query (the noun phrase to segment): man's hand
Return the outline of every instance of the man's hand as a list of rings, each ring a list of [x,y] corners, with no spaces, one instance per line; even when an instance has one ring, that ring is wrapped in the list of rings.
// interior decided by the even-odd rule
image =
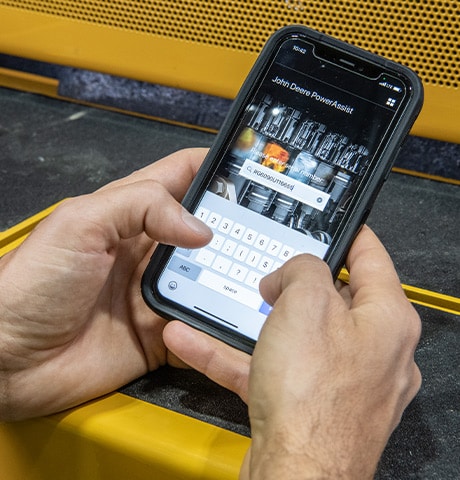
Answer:
[[[203,148],[178,152],[121,180],[116,181],[94,193],[66,201],[38,226],[20,247],[0,260],[0,418],[11,420],[46,414],[70,407],[111,391],[166,362],[168,354],[161,338],[165,321],[149,310],[140,294],[140,279],[157,241],[185,247],[198,247],[206,244],[213,236],[208,228],[184,210],[179,203],[190,184],[206,152]]]
[[[261,293],[274,307],[263,328],[252,359],[249,384],[249,410],[253,442],[241,473],[241,479],[277,479],[281,478],[310,479],[372,479],[378,461],[391,433],[398,423],[403,411],[421,386],[421,375],[414,361],[414,353],[420,334],[420,319],[404,295],[391,261],[383,247],[369,228],[363,227],[349,254],[347,264],[350,274],[350,284],[336,289],[327,266],[315,257],[305,255],[296,258],[261,282]]]

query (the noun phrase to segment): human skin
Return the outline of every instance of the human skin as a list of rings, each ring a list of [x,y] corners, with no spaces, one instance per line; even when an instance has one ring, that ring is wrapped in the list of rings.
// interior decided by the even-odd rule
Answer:
[[[15,420],[47,414],[65,409],[114,390],[137,377],[164,364],[171,358],[162,340],[162,331],[166,322],[148,308],[141,297],[140,286],[141,277],[157,241],[193,248],[206,244],[212,237],[210,230],[186,211],[179,203],[195,175],[206,153],[206,149],[189,149],[174,154],[90,194],[67,200],[39,225],[20,247],[0,259],[0,419]]]
[[[404,294],[391,260],[382,244],[368,227],[364,226],[354,242],[348,255],[349,284],[334,283],[329,269],[324,262],[310,255],[299,256],[286,263],[282,268],[263,279],[260,286],[263,297],[274,307],[263,327],[251,361],[248,386],[244,375],[237,375],[245,369],[227,371],[219,377],[231,386],[240,386],[237,391],[248,402],[252,441],[241,470],[240,480],[267,480],[283,478],[300,480],[337,479],[371,479],[390,435],[399,423],[402,414],[421,386],[421,375],[413,357],[421,332],[420,318]],[[176,321],[168,324],[162,333],[168,348],[193,367],[203,372],[215,372],[218,365],[225,365],[233,349],[227,347],[216,350],[209,336],[186,329],[184,325]],[[202,355],[195,355],[193,344],[198,345]],[[243,362],[235,353],[233,363]]]
[[[177,321],[167,323],[146,306],[140,294],[140,279],[157,241],[192,248],[204,245],[211,239],[211,231],[178,204],[198,170],[206,151],[194,148],[176,153],[90,194],[66,201],[38,226],[19,248],[0,259],[0,419],[17,420],[61,411],[111,391],[167,362],[177,366],[190,365],[248,401],[253,443],[242,467],[241,479],[302,478],[371,478],[386,442],[420,385],[420,373],[414,362],[414,351],[420,335],[420,319],[405,297],[390,258],[372,231],[365,226],[353,244],[346,263],[350,273],[350,285],[334,284],[329,270],[322,260],[303,254],[261,281],[261,294],[274,306],[251,357]]]

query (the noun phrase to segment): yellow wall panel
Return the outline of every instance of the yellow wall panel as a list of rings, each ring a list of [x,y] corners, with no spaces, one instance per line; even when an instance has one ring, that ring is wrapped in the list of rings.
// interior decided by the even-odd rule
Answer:
[[[0,52],[59,64],[68,65],[225,97],[233,98],[266,39],[273,31],[286,24],[301,23],[408,65],[418,72],[424,83],[426,95],[425,105],[412,133],[436,139],[460,142],[460,130],[457,126],[460,113],[460,73],[458,52],[460,48],[460,7],[457,1],[421,2],[414,0],[384,2],[367,0],[355,1],[283,0],[276,1],[254,0],[183,0],[176,2],[165,0],[90,0],[83,2],[67,0],[0,0]]]

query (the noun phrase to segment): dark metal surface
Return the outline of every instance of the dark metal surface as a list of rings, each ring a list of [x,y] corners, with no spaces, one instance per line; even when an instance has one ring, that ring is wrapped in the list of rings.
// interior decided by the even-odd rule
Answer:
[[[139,168],[182,148],[211,145],[214,135],[194,130],[109,112],[12,90],[0,89],[0,183],[1,187],[0,208],[0,230],[6,229],[63,198],[93,191],[112,180],[126,175]]]

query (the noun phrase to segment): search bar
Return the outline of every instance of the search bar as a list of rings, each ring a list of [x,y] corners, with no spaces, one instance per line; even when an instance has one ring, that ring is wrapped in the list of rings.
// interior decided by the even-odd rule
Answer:
[[[323,211],[330,197],[330,195],[312,187],[304,184],[296,180],[257,163],[251,160],[246,159],[241,168],[240,175],[255,182],[308,205],[318,210]]]

